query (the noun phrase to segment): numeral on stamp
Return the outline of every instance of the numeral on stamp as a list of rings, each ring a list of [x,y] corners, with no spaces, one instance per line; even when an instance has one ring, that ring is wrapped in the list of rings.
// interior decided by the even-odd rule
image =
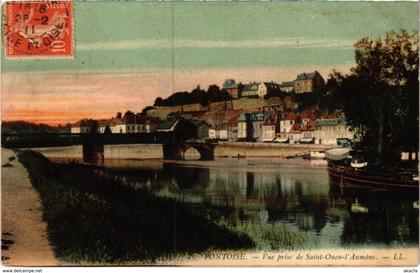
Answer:
[[[72,57],[74,52],[73,33],[73,3],[65,1],[35,2],[8,2],[4,5],[5,25],[5,57]]]

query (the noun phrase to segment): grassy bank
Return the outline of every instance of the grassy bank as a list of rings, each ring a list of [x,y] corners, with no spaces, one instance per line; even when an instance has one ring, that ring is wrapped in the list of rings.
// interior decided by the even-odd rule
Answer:
[[[238,234],[188,210],[183,204],[173,200],[155,196],[145,189],[136,190],[123,184],[116,178],[103,175],[99,168],[75,164],[56,164],[51,162],[41,154],[29,151],[25,151],[18,154],[19,160],[27,169],[33,186],[39,191],[44,208],[44,217],[48,225],[48,236],[57,256],[64,260],[74,262],[83,262],[126,263],[132,261],[152,262],[159,257],[169,258],[176,254],[183,253],[193,253],[211,249],[237,249],[253,247],[255,243],[247,236]]]

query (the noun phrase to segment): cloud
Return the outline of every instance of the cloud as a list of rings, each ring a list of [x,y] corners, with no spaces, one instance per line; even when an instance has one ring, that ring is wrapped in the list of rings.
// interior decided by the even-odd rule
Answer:
[[[126,50],[149,49],[157,48],[162,49],[166,48],[169,49],[173,47],[176,48],[257,48],[276,47],[299,48],[329,48],[333,47],[343,49],[351,49],[354,42],[353,40],[339,39],[308,39],[296,37],[294,38],[290,38],[270,40],[237,40],[231,41],[201,40],[176,39],[173,41],[169,39],[162,39],[158,40],[150,39],[139,40],[111,41],[88,43],[81,43],[76,45],[77,50],[87,51],[92,50]]]

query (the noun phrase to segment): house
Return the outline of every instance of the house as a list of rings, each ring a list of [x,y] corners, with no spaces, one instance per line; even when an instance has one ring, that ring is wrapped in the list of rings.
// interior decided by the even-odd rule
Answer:
[[[276,137],[276,122],[274,117],[267,117],[262,126],[262,141],[267,142],[272,142]]]
[[[287,82],[282,82],[279,86],[280,91],[284,92],[289,93],[294,91],[294,83],[293,81],[289,82],[291,81]]]
[[[253,131],[251,119],[251,114],[247,113],[243,113],[239,116],[238,121],[238,130],[237,137],[238,141],[249,141],[251,140],[253,135]]]
[[[324,80],[318,71],[315,71],[315,72],[299,74],[295,80],[294,81],[294,92],[297,93],[301,93],[318,92],[323,91],[325,88],[325,82]]]
[[[253,112],[250,117],[252,124],[252,130],[253,128],[252,135],[252,141],[262,141],[263,129],[263,125],[266,119],[270,117],[271,117],[271,112],[268,112],[261,111],[257,112]]]
[[[87,119],[83,119],[79,121],[72,125],[70,131],[75,134],[86,133],[91,133],[91,131],[95,128],[97,128],[97,122],[94,120]]]
[[[287,135],[291,130],[296,120],[299,116],[296,114],[290,114],[281,119],[279,123],[280,123],[279,128],[280,136],[283,138],[287,138]]]
[[[110,124],[111,126],[112,119],[100,119],[102,120],[98,120],[98,131],[99,133],[103,133],[108,132],[106,133],[111,133]]]
[[[228,139],[228,137],[227,124],[221,124],[215,127],[216,134],[216,139],[224,141],[227,141]]]
[[[157,129],[157,124],[159,123],[160,119],[158,118],[148,116],[136,115],[136,122],[137,126],[136,128],[136,132],[141,133],[148,133],[155,132]]]
[[[228,122],[227,129],[227,133],[228,141],[231,142],[236,142],[238,139],[238,116],[233,116]]]
[[[280,90],[278,84],[271,82],[263,82],[258,85],[258,97],[260,98],[264,98],[264,96],[268,95],[272,95],[277,94]]]
[[[83,134],[90,133],[90,128],[88,124],[88,120],[86,119],[82,119],[75,123],[71,126],[70,131],[73,134]]]
[[[121,118],[114,118],[108,121],[104,120],[99,122],[99,131],[103,133],[108,125],[111,133],[150,133],[156,131],[158,122],[161,121],[157,118],[147,116],[135,115],[128,115],[130,116],[125,116]]]
[[[301,132],[302,130],[302,135],[299,141],[300,143],[313,144],[315,143],[315,120],[310,118],[308,122],[304,121],[306,122],[303,121],[309,119],[307,118],[302,118],[302,125]]]
[[[227,92],[231,95],[231,97],[235,98],[239,98],[239,90],[238,85],[235,81],[234,79],[226,79],[224,82],[222,90],[223,90]]]
[[[209,129],[208,134],[208,138],[211,139],[217,139],[217,137],[216,128],[212,126]]]
[[[288,133],[287,134],[287,138],[289,139],[289,143],[293,144],[294,143],[299,143],[300,141],[303,137],[302,126],[304,126],[300,123],[294,123],[292,127]]]
[[[209,137],[209,133],[210,125],[205,121],[204,120],[192,119],[193,120],[189,120],[193,123],[196,128],[196,139],[205,139]]]
[[[111,130],[112,133],[135,133],[136,130],[135,125],[134,117],[129,119],[126,118],[128,117],[124,117],[122,118],[114,118],[111,122],[109,126]]]
[[[258,95],[259,84],[254,82],[254,83],[247,84],[243,85],[240,86],[240,97],[257,97]]]
[[[347,125],[345,119],[341,118],[330,118],[328,119],[320,119],[316,120],[315,125],[315,133],[314,131],[315,142],[318,144],[332,145],[336,145],[340,142],[353,140],[354,134]]]

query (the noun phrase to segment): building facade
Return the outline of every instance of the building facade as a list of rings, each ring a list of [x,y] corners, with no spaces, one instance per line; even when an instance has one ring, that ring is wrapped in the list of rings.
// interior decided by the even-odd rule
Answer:
[[[319,144],[330,145],[337,145],[340,140],[349,140],[347,141],[353,140],[354,134],[347,125],[346,121],[342,118],[332,118],[328,119],[320,119],[316,120],[315,125],[314,138],[315,136],[315,143]]]
[[[279,85],[279,87],[280,91],[284,92],[289,93],[294,91],[294,83],[293,81],[291,82],[281,82],[283,83]]]
[[[262,140],[263,132],[263,125],[266,119],[270,117],[271,117],[271,112],[267,112],[261,111],[260,112],[256,112],[252,113],[250,117],[252,124],[252,130],[253,128],[252,135],[252,141],[264,141]]]
[[[276,125],[275,118],[273,117],[269,117],[264,121],[262,129],[262,141],[265,142],[272,142],[276,137]]]
[[[237,135],[238,141],[249,141],[252,139],[253,131],[251,119],[251,115],[248,113],[243,113],[239,116],[238,121],[238,131]]]
[[[325,89],[325,82],[324,80],[318,71],[315,71],[315,72],[299,74],[295,80],[294,81],[294,92],[297,93],[302,93],[319,92]]]

